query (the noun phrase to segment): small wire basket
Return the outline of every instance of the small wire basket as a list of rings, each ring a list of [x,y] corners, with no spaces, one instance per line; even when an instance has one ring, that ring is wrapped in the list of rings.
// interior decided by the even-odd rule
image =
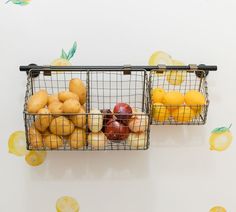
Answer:
[[[127,150],[146,150],[149,146],[150,122],[150,111],[149,78],[146,70],[141,68],[132,69],[125,67],[77,67],[73,66],[67,67],[26,66],[26,69],[21,67],[21,70],[27,70],[28,74],[24,110],[24,118],[28,150],[78,150],[82,151]],[[80,79],[86,90],[86,96],[84,104],[79,105],[80,108],[78,112],[65,112],[66,102],[54,102],[53,107],[49,99],[56,96],[57,99],[61,92],[69,91],[70,87],[70,81],[73,79]],[[46,91],[48,95],[46,104],[38,111],[33,113],[28,111],[29,103],[30,99],[37,93]],[[74,102],[78,104],[78,100],[73,99]],[[72,107],[69,103],[67,106]]]
[[[205,65],[173,66],[169,66],[159,65],[159,69],[150,71],[150,88],[151,110],[152,118],[151,123],[154,125],[201,125],[206,123],[208,109],[209,103],[208,90],[206,78],[208,74],[207,68]],[[210,67],[209,70],[215,70],[217,67]]]

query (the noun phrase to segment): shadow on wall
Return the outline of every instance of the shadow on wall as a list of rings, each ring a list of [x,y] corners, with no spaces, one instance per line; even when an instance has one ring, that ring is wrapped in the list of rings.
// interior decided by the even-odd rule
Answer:
[[[44,164],[36,169],[33,168],[29,170],[31,179],[32,178],[35,180],[51,180],[56,181],[63,178],[63,179],[71,181],[80,179],[84,181],[99,180],[135,180],[140,179],[147,178],[149,174],[149,161],[148,163],[149,157],[148,151],[120,151],[98,152],[75,152],[49,152],[46,160]]]
[[[205,144],[207,139],[208,134],[206,131],[206,127],[205,125],[195,126],[169,126],[165,125],[167,126],[151,126],[151,133],[152,131],[151,138],[151,147],[169,147],[167,148],[176,147],[186,147],[201,146]]]

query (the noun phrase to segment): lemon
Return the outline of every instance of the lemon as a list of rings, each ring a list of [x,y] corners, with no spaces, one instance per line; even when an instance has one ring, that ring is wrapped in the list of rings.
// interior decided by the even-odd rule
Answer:
[[[72,64],[66,59],[63,58],[59,58],[55,60],[50,64],[53,66],[69,66]]]
[[[153,114],[153,119],[156,121],[163,122],[167,120],[168,120],[168,119],[170,116],[170,112],[166,107],[166,106],[161,103],[154,103],[152,108]]]
[[[12,133],[8,141],[8,145],[9,153],[11,153],[17,156],[23,156],[27,154],[26,144],[26,140],[25,133],[24,131],[17,131],[13,133]]]
[[[184,95],[182,94],[178,91],[170,91],[166,93],[163,98],[163,103],[166,105],[171,106],[171,109],[176,109],[175,105],[176,106],[181,106],[184,102]]]
[[[153,103],[162,103],[165,93],[166,93],[164,89],[160,88],[153,88],[151,92],[152,102]]]
[[[190,107],[186,106],[181,106],[176,109],[177,110],[172,111],[172,115],[176,122],[181,122],[179,123],[184,122],[182,123],[190,122],[195,116],[196,115],[194,109],[193,111]]]
[[[29,151],[29,152],[25,157],[26,162],[31,166],[38,166],[40,165],[45,161],[47,153],[46,151]]]
[[[56,208],[57,212],[79,212],[79,205],[77,201],[72,197],[68,196],[64,196],[60,198],[59,198],[56,203]]]
[[[211,208],[209,212],[227,212],[225,208],[220,206],[216,206],[212,208]]]
[[[157,66],[158,64],[171,65],[173,64],[171,56],[166,53],[162,51],[157,51],[155,52],[151,55],[151,56],[149,60],[149,65],[152,66]],[[161,76],[163,75],[163,73],[154,72],[158,75]],[[156,71],[158,71],[157,69]]]
[[[229,128],[223,127],[217,128],[213,130],[209,139],[210,146],[210,150],[223,151],[227,149],[230,145],[232,143],[233,137],[230,131],[231,124]]]
[[[166,78],[168,82],[172,85],[181,85],[184,80],[185,80],[187,72],[185,71],[180,71],[182,70],[177,71],[171,70],[173,71],[168,71],[166,75]],[[173,60],[173,65],[181,66],[185,65],[180,61],[176,60]]]

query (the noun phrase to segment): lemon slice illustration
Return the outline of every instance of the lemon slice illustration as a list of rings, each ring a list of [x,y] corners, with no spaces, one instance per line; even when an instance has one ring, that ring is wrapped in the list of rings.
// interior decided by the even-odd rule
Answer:
[[[22,5],[20,6],[28,5],[29,4],[31,0],[9,0],[5,3],[12,2],[13,4]]]
[[[171,56],[166,53],[163,51],[158,51],[154,52],[151,56],[149,60],[149,65],[152,66],[157,66],[159,64],[170,65],[174,64],[173,63]],[[159,76],[163,76],[163,73],[154,72]],[[154,69],[153,71],[155,71]]]
[[[25,133],[24,131],[17,131],[13,133],[12,133],[8,141],[8,145],[9,153],[11,153],[17,156],[23,156],[27,154],[26,144],[26,140]]]
[[[209,212],[227,212],[225,208],[220,206],[216,206],[212,208],[211,208]]]
[[[210,150],[223,151],[227,149],[230,145],[232,143],[233,137],[230,131],[230,129],[231,125],[227,128],[228,127],[223,127],[217,128],[213,130],[211,135],[209,139],[210,146]]]
[[[60,198],[59,198],[56,203],[56,208],[57,212],[79,212],[79,205],[77,201],[72,197],[68,196],[64,196]]]
[[[185,71],[177,71],[171,70],[173,71],[168,71],[166,75],[166,78],[168,82],[172,85],[181,85],[185,79],[186,77],[187,72]],[[182,66],[184,65],[184,63],[180,61],[176,60],[171,60],[173,61],[173,65]]]
[[[38,166],[40,165],[45,161],[47,153],[46,151],[29,151],[29,152],[25,157],[25,161],[31,166]]]
[[[64,50],[63,48],[62,50],[61,57],[57,59],[56,59],[50,64],[53,66],[69,66],[71,65],[70,60],[74,55],[77,49],[77,44],[75,41],[72,47],[67,54]]]

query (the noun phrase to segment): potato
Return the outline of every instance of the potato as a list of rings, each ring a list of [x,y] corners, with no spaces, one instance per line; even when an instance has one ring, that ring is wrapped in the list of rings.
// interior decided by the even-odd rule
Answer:
[[[51,103],[57,101],[55,102],[59,102],[58,94],[51,94],[53,95],[49,95],[48,98],[47,105],[50,105]]]
[[[143,133],[130,133],[128,138],[127,140],[127,144],[134,148],[141,149],[146,149],[147,147],[147,137],[146,133],[142,132]]]
[[[59,114],[63,113],[63,103],[55,101],[51,103],[48,107],[49,111],[53,114]]]
[[[50,112],[47,108],[43,108],[39,110],[38,113],[39,114],[36,119],[34,124],[37,130],[41,131],[39,132],[44,132],[49,126],[52,118],[50,114]]]
[[[83,129],[76,128],[73,132],[69,137],[68,140],[71,148],[76,149],[81,148],[86,145],[86,131]]]
[[[66,100],[63,104],[63,112],[66,113],[78,113],[80,110],[81,106],[79,101],[75,99],[70,99]]]
[[[64,102],[69,99],[77,99],[79,102],[79,96],[72,92],[68,91],[62,91],[58,93],[58,97],[61,102]]]
[[[47,136],[51,134],[52,133],[48,130],[50,129],[46,129],[45,131],[41,133],[43,139]]]
[[[70,116],[70,119],[76,127],[82,128],[86,127],[86,115],[85,110],[81,107],[78,115],[74,115]]]
[[[59,116],[59,117],[53,119],[50,124],[50,130],[53,134],[63,136],[70,135],[73,131],[74,129],[74,125],[70,120],[63,116]]]
[[[143,132],[147,130],[148,126],[148,116],[144,114],[146,113],[140,112],[137,113],[137,114],[132,117],[128,124],[129,128],[132,132]]]
[[[101,131],[97,133],[89,133],[88,138],[88,144],[91,145],[92,148],[95,149],[105,149],[105,148],[107,144],[107,138],[103,132]]]
[[[36,113],[42,108],[46,106],[48,98],[48,94],[46,90],[41,90],[37,92],[30,97],[27,103],[27,111],[30,113]]]
[[[97,132],[101,131],[101,130],[103,126],[103,117],[102,113],[98,110],[96,109],[92,109],[94,110],[91,110],[89,115],[88,116],[88,127],[91,131],[96,133]]]
[[[78,95],[79,97],[80,104],[83,105],[86,101],[86,86],[85,86],[83,81],[78,78],[73,78],[75,79],[71,79],[69,83],[69,90],[74,93]]]
[[[51,134],[48,135],[44,137],[44,142],[45,146],[49,148],[50,149],[60,149],[58,148],[63,147],[63,141],[59,136]]]
[[[34,127],[36,126],[31,126],[29,129],[28,133],[29,143],[31,147],[32,145],[32,148],[39,149],[37,148],[42,148],[43,146],[43,141],[42,136],[39,131]]]

